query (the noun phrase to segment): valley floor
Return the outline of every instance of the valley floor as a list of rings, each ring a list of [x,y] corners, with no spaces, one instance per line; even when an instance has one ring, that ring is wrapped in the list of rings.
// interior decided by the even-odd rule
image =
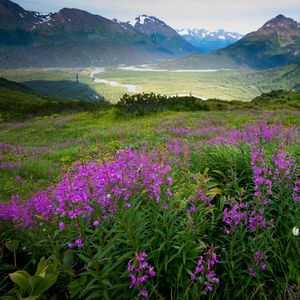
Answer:
[[[228,100],[234,100],[249,101],[260,94],[271,90],[282,89],[290,90],[299,86],[300,70],[300,66],[288,66],[280,69],[265,71],[241,70],[191,70],[187,71],[181,70],[170,71],[166,70],[156,70],[148,66],[133,67],[105,68],[65,69],[36,69],[0,70],[0,76],[10,80],[24,83],[32,89],[42,94],[60,98],[60,97],[73,98],[77,73],[79,76],[79,81],[82,87],[79,93],[76,89],[76,94],[78,98],[93,100],[97,100],[102,96],[107,100],[115,104],[124,93],[130,93],[143,92],[148,93],[153,92],[167,95],[186,94],[191,94],[204,99],[213,98]]]

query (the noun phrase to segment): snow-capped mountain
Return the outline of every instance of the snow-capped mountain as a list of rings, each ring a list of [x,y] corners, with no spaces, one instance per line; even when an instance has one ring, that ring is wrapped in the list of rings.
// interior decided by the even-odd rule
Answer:
[[[220,29],[214,32],[211,32],[205,29],[193,28],[195,29],[184,28],[182,29],[177,29],[177,32],[190,43],[193,45],[207,50],[207,52],[213,51],[222,48],[226,47],[234,43],[244,36],[236,32],[228,32]]]
[[[166,36],[178,36],[178,34],[176,30],[175,30],[171,27],[161,20],[153,16],[149,16],[145,14],[141,15],[140,15],[133,20],[127,22],[127,24],[129,24],[133,27],[138,31],[146,35],[159,34]]]
[[[139,33],[148,36],[152,42],[158,45],[161,44],[165,44],[170,46],[179,54],[183,55],[189,52],[197,53],[201,52],[200,50],[188,42],[187,42],[185,38],[178,34],[177,31],[168,25],[163,21],[153,16],[149,16],[145,14],[140,15],[133,20],[125,22],[121,22],[117,20],[114,20],[129,30],[134,30]]]
[[[105,66],[109,65],[154,63],[163,60],[194,53],[200,53],[198,49],[190,44],[174,30],[165,23],[154,17],[142,16],[137,17],[134,23],[111,20],[99,15],[95,15],[79,9],[65,8],[53,13],[47,14],[26,10],[17,4],[9,0],[0,0],[0,67],[14,68],[23,67],[62,67]]]
[[[291,64],[300,64],[300,24],[296,21],[283,15],[278,15],[265,23],[262,27],[255,31],[249,33],[233,44],[227,47],[208,54],[187,56],[159,65],[163,68],[184,69],[224,69],[245,68],[263,69],[276,68]]]

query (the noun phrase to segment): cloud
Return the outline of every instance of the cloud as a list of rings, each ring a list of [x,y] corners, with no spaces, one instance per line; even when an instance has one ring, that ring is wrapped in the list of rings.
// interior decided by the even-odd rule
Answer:
[[[256,30],[264,24],[269,19],[279,14],[282,14],[300,21],[300,0],[171,0],[102,0],[55,0],[49,1],[39,0],[15,0],[18,4],[22,5],[27,9],[31,9],[41,11],[56,11],[64,7],[71,7],[86,10],[92,13],[101,15],[108,18],[117,18],[124,21],[132,19],[138,15],[144,13],[154,15],[163,20],[170,25],[177,28],[186,27],[202,27],[210,30],[214,30],[218,28],[245,33]]]

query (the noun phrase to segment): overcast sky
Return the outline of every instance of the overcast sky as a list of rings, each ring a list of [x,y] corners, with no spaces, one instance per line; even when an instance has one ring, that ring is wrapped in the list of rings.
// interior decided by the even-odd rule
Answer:
[[[242,33],[246,33],[256,30],[260,27],[268,20],[279,14],[283,14],[300,22],[300,0],[50,0],[13,0],[25,9],[43,12],[55,12],[65,7],[82,9],[94,14],[98,14],[111,19],[116,18],[122,21],[126,21],[134,19],[137,15],[144,14],[153,15],[164,21],[169,25],[175,28],[181,28],[185,27],[192,28],[205,28],[209,30],[215,30],[219,28],[223,28],[229,31],[236,31]]]

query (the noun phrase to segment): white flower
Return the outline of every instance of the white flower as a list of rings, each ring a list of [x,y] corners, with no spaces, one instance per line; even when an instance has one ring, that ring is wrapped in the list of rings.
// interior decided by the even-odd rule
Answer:
[[[107,194],[107,199],[111,199],[111,194]]]
[[[298,227],[294,227],[292,231],[292,232],[294,236],[299,236],[299,228]]]

